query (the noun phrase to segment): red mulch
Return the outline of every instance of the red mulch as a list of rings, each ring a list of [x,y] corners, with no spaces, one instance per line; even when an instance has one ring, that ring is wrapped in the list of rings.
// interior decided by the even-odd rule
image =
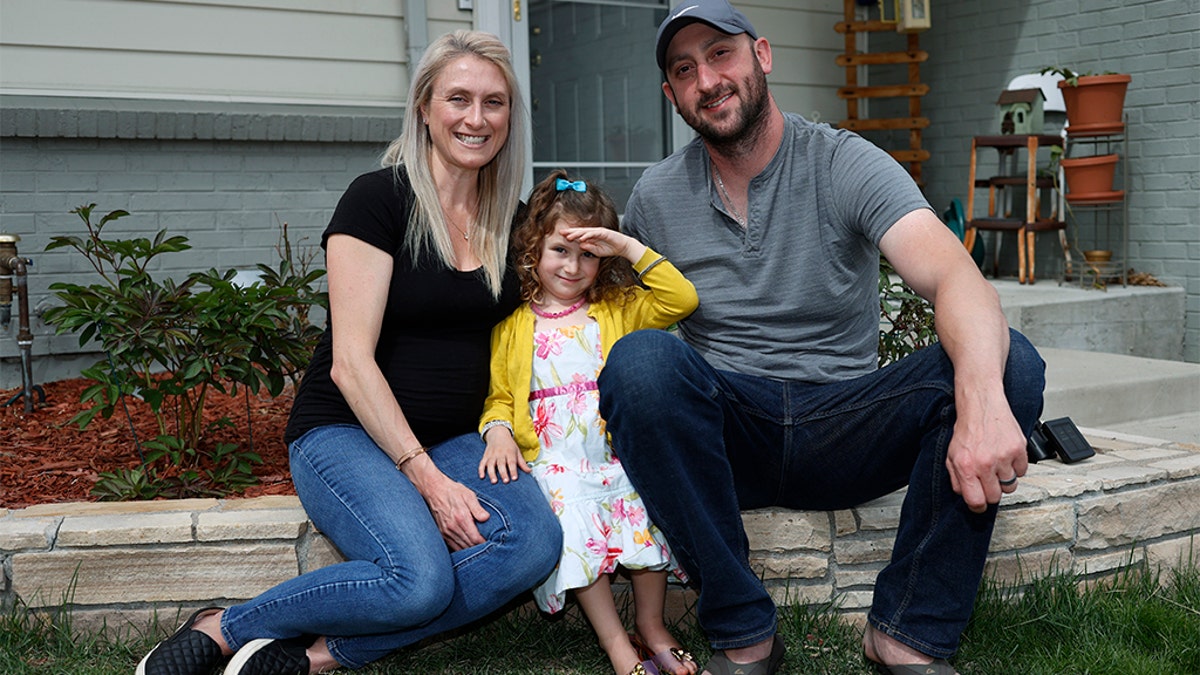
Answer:
[[[83,430],[68,421],[85,406],[79,402],[80,393],[92,382],[86,379],[72,379],[42,384],[46,397],[44,405],[35,394],[36,407],[32,414],[25,414],[23,399],[0,409],[0,508],[22,508],[36,504],[98,500],[89,493],[100,473],[141,464],[128,421],[120,405],[109,420],[98,416]],[[251,425],[247,425],[247,404],[243,389],[233,398],[212,390],[205,401],[205,419],[211,422],[227,415],[237,427],[216,429],[201,443],[235,442],[241,450],[249,450],[251,441],[248,426],[253,427],[253,449],[264,461],[253,469],[260,482],[239,495],[245,497],[293,493],[283,434],[292,400],[290,389],[276,398],[265,394],[248,396]],[[125,398],[139,441],[151,440],[158,435],[157,423],[147,405],[134,397]],[[0,406],[18,392],[19,388],[0,392]]]

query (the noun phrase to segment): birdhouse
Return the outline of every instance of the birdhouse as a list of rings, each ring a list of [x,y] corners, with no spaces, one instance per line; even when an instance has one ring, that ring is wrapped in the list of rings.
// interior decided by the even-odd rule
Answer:
[[[1040,88],[1004,90],[997,101],[998,111],[998,125],[1002,134],[1040,134],[1043,129],[1044,115],[1043,108],[1044,96]]]

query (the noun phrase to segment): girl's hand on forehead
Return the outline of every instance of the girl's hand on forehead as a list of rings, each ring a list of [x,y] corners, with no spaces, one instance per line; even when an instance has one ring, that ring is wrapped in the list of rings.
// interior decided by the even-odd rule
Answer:
[[[577,243],[584,250],[600,257],[620,256],[626,259],[635,264],[645,252],[645,246],[635,239],[616,231],[601,227],[567,227],[559,231],[567,241]]]

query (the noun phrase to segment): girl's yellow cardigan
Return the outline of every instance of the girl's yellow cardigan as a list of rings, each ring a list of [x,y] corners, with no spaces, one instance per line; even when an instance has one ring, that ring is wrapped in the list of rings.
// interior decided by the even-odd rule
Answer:
[[[493,329],[491,341],[491,378],[489,392],[480,424],[480,431],[490,421],[503,421],[512,424],[515,439],[526,461],[532,461],[539,455],[540,446],[528,408],[532,368],[535,316],[526,302]],[[650,248],[633,267],[649,290],[637,288],[633,297],[623,301],[603,301],[590,305],[586,313],[599,324],[603,358],[607,359],[611,347],[620,337],[643,328],[665,328],[691,314],[700,303],[694,287],[676,268]]]

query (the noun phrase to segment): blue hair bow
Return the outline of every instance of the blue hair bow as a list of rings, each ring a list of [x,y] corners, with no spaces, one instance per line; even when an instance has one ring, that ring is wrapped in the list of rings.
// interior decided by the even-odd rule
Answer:
[[[572,182],[565,179],[558,178],[555,185],[556,191],[573,190],[577,192],[584,193],[587,191],[587,186],[585,182],[581,180]]]

